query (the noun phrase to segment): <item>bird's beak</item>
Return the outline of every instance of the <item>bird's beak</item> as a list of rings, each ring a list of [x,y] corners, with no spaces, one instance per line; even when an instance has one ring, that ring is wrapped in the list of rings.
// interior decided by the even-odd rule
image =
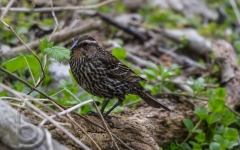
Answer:
[[[76,45],[77,45],[77,41],[75,41],[70,49],[71,51],[74,50]]]

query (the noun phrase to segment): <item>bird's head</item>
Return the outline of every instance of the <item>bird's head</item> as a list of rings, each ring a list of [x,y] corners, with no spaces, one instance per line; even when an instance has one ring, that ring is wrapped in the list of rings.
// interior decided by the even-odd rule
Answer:
[[[84,36],[79,36],[74,38],[73,43],[73,44],[70,50],[71,50],[71,57],[75,57],[79,58],[86,57],[90,57],[96,53],[98,45],[97,41],[93,38],[87,35],[82,35]]]

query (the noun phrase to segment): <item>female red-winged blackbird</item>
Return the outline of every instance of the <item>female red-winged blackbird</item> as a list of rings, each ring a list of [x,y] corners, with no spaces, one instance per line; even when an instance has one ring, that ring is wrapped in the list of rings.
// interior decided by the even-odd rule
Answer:
[[[162,107],[168,110],[170,109],[162,104],[157,100],[145,91],[138,81],[147,81],[135,74],[132,70],[122,63],[107,51],[103,50],[98,44],[96,40],[89,36],[85,35],[74,38],[74,42],[71,48],[70,59],[70,67],[74,77],[77,82],[83,89],[92,94],[96,96],[109,99],[103,104],[101,111],[103,113],[106,106],[110,99],[114,98],[118,98],[118,102],[109,110],[105,114],[106,117],[110,112],[124,101],[125,95],[130,94],[134,94],[140,96],[148,105],[153,107],[158,108]]]

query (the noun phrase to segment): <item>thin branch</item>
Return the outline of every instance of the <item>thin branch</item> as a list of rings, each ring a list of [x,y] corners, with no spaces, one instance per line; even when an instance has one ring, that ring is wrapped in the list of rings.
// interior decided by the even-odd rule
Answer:
[[[93,102],[93,100],[91,99],[83,102],[81,102],[81,103],[74,106],[59,113],[51,116],[49,117],[52,118],[59,116],[57,117],[61,117],[61,116],[71,112],[78,108],[79,108],[85,105]],[[46,119],[42,120],[42,121],[39,125],[40,127],[44,125],[47,121],[49,119]]]
[[[93,16],[98,16],[100,18],[104,21],[111,25],[113,25],[113,26],[118,28],[129,34],[134,36],[137,39],[142,42],[145,42],[147,39],[147,35],[132,27],[130,27],[121,23],[122,22],[118,22],[111,17],[105,14],[99,12],[95,12],[97,13]]]
[[[0,19],[3,19],[9,10],[11,6],[12,6],[15,1],[16,0],[10,0],[10,1],[5,8],[7,9],[3,10],[2,15],[1,13],[1,18]]]
[[[237,6],[235,2],[235,0],[229,0],[230,3],[235,13],[236,17],[238,21],[238,24],[240,24],[240,14]]]
[[[52,0],[50,0],[51,3],[52,15],[54,19],[55,23],[55,27],[52,33],[49,38],[49,42],[51,40],[52,36],[56,31],[58,27],[59,23],[58,25],[58,21],[55,15],[55,13],[53,9],[53,4]]]
[[[76,10],[85,9],[87,10],[92,9],[96,9],[100,7],[108,4],[115,1],[116,0],[108,0],[104,1],[100,3],[94,5],[86,6],[67,6],[61,7],[45,8],[37,8],[33,9],[27,8],[11,8],[7,11],[18,12],[23,12],[27,13],[38,12],[51,12],[52,10],[55,11],[63,11]],[[2,10],[8,9],[6,7],[2,7]]]
[[[97,111],[98,115],[102,122],[104,127],[106,130],[106,131],[110,137],[114,144],[116,148],[116,149],[120,150],[116,142],[112,136],[112,135],[108,127],[107,126],[107,125],[102,115],[97,106],[95,102],[93,102],[93,105]]]
[[[44,129],[44,130],[46,137],[46,145],[48,150],[54,150],[52,143],[53,143],[52,140],[51,133],[46,129]]]

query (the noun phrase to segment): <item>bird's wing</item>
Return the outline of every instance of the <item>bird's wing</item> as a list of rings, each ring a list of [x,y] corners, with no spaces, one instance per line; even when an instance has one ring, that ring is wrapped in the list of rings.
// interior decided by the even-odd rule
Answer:
[[[121,80],[132,82],[145,81],[147,81],[141,77],[137,75],[128,67],[122,63],[110,53],[106,51],[102,51],[98,58],[98,60],[104,65],[107,70],[107,74],[109,78],[111,78]]]

